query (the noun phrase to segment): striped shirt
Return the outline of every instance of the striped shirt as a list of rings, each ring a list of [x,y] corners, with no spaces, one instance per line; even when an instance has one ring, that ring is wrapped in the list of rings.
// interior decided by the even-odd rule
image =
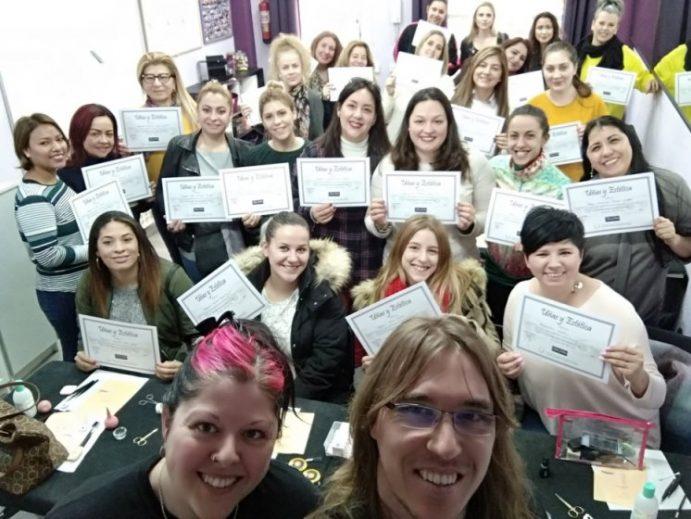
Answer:
[[[26,246],[31,261],[36,265],[37,275],[36,290],[52,292],[75,292],[80,277],[87,264],[87,246],[83,244],[75,218],[68,201],[76,194],[59,178],[54,185],[46,185],[30,180],[24,180],[18,186],[15,198],[15,217],[20,236]]]

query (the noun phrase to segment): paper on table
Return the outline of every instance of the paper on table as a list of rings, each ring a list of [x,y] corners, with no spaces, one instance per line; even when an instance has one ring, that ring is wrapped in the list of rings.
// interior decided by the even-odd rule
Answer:
[[[68,453],[81,449],[81,451],[76,459],[64,462],[56,469],[62,472],[69,473],[75,472],[87,454],[96,442],[105,428],[103,421],[105,418],[105,410],[100,421],[91,434],[86,444],[82,447],[80,445],[85,438],[94,423],[99,421],[99,416],[87,417],[80,413],[54,413],[50,415],[46,421],[46,425],[60,443],[67,449]]]
[[[622,469],[599,466],[593,466],[594,477],[593,482],[593,499],[597,501],[602,501],[631,508],[647,479],[647,470],[638,470]]]
[[[274,458],[279,454],[304,454],[305,452],[314,419],[314,413],[300,412],[300,409],[295,409],[295,413],[289,412],[286,415],[282,427],[281,436],[275,443],[272,456]]]

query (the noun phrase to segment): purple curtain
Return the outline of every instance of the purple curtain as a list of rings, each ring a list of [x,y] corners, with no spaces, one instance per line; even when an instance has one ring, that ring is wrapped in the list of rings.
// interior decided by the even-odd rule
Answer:
[[[250,0],[233,1],[231,8],[231,14],[233,31],[234,45],[236,50],[242,50],[247,54],[250,67],[257,67],[256,51],[254,43],[253,30],[254,25],[252,20]]]
[[[299,16],[297,0],[270,0],[270,23],[271,33],[274,38],[280,33],[290,33],[299,35]]]
[[[428,0],[412,0],[412,22],[415,22],[421,19],[424,20],[426,17],[426,7],[428,3]]]
[[[653,56],[655,63],[662,57],[677,46],[691,39],[691,0],[663,0],[659,14],[657,29],[653,52]]]

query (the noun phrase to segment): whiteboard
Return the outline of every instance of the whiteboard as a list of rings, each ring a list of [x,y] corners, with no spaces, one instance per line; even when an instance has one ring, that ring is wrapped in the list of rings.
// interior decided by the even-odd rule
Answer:
[[[147,52],[157,51],[164,52],[172,56],[176,56],[202,47],[203,43],[199,6],[198,0],[140,0],[141,13],[145,35]]]

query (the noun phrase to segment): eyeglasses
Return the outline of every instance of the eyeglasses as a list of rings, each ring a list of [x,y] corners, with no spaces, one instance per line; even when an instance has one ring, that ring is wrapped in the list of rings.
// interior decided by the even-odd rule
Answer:
[[[496,415],[487,412],[465,409],[452,412],[441,410],[431,406],[414,403],[397,403],[389,402],[385,406],[392,410],[403,426],[415,429],[432,429],[439,423],[445,414],[449,414],[456,432],[460,434],[467,434],[481,436],[489,434],[495,429]]]
[[[164,84],[168,82],[173,77],[173,74],[142,74],[141,77],[142,81],[147,84],[154,84],[155,80],[159,80],[159,82]]]

